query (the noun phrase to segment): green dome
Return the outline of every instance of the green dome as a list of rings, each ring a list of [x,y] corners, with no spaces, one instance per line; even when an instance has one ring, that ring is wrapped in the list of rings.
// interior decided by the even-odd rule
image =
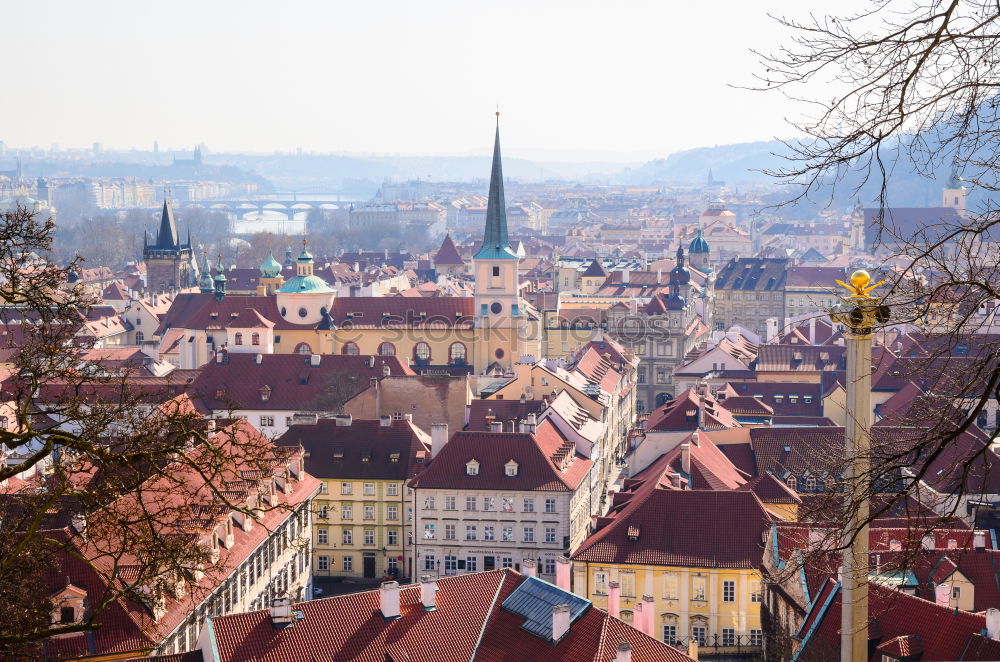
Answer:
[[[708,243],[704,238],[701,230],[699,229],[695,238],[690,244],[688,251],[691,254],[707,254],[710,252]]]
[[[260,272],[262,277],[275,277],[279,275],[282,269],[282,265],[276,261],[273,255],[273,252],[270,252],[267,258],[259,267]]]
[[[320,277],[312,275],[306,276],[295,276],[286,281],[278,291],[280,293],[334,293],[335,291]]]

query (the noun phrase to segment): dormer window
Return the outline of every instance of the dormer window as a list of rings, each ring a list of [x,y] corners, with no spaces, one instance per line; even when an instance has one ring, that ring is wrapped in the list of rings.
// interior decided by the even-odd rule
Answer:
[[[469,461],[466,465],[466,475],[471,476],[475,476],[479,475],[479,470],[480,466],[477,460],[474,459]]]
[[[260,390],[261,400],[265,401],[269,400],[272,390],[269,385],[264,385]]]
[[[519,466],[517,462],[511,459],[509,462],[505,464],[505,475],[509,477],[516,477],[518,474]]]

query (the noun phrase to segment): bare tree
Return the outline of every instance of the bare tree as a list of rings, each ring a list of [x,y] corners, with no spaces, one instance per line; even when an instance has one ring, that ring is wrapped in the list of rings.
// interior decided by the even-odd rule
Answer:
[[[216,430],[187,400],[130,384],[132,369],[109,369],[84,332],[90,300],[83,289],[66,284],[77,263],[59,267],[43,258],[51,249],[54,226],[21,208],[0,215],[0,322],[9,369],[2,385],[0,434],[0,598],[0,657],[37,656],[39,642],[53,635],[98,630],[105,609],[123,599],[143,604],[153,613],[166,598],[197,600],[204,597],[202,578],[213,572],[211,534],[232,511],[257,518],[276,501],[256,492],[280,463],[281,452],[242,421]],[[103,578],[104,594],[91,596],[84,615],[66,621],[52,615],[60,610],[50,599],[53,583],[65,585],[68,564]]]
[[[817,551],[784,568],[789,574],[811,564],[829,569],[829,554],[839,555],[861,529],[841,537],[845,511],[854,512],[862,499],[874,504],[863,524],[896,517],[912,529],[908,547],[894,560],[901,569],[918,562],[921,537],[975,508],[976,498],[1000,492],[1000,459],[991,449],[999,426],[984,424],[983,417],[1000,398],[1000,342],[984,332],[1000,295],[1000,251],[996,251],[1000,213],[988,195],[1000,189],[1000,121],[997,92],[1000,87],[1000,4],[978,0],[871,0],[864,9],[849,15],[812,15],[806,20],[776,18],[793,36],[771,53],[760,53],[759,89],[787,96],[806,110],[792,125],[802,137],[785,141],[787,165],[769,173],[790,187],[789,202],[846,192],[852,197],[868,192],[878,212],[860,220],[869,224],[879,261],[896,267],[883,294],[894,311],[889,326],[877,332],[883,346],[873,360],[876,378],[894,379],[915,394],[907,406],[889,414],[894,427],[873,435],[869,472],[858,478],[859,485],[839,486],[814,499],[803,512],[805,518],[830,524],[829,535],[809,547]],[[897,222],[889,203],[896,174],[913,174],[930,179],[942,171],[950,172],[950,187],[968,186],[983,200],[959,213],[928,218],[918,227]],[[802,461],[822,470],[834,482],[843,475],[847,460],[838,442],[813,447],[814,457]]]

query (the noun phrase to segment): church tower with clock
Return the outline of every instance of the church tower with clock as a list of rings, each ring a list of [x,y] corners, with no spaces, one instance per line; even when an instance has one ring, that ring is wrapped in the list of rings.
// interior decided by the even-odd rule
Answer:
[[[473,258],[475,281],[474,310],[477,341],[475,345],[476,356],[475,365],[500,367],[507,371],[519,360],[523,343],[522,333],[525,326],[525,306],[520,296],[518,272],[519,258],[510,245],[508,234],[500,151],[499,130],[497,125],[483,243]]]

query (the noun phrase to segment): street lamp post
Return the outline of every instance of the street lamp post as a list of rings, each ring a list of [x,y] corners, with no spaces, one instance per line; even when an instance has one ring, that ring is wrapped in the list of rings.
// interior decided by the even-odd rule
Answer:
[[[842,569],[841,662],[868,659],[868,571],[870,475],[870,432],[872,419],[871,394],[872,328],[889,320],[889,309],[869,293],[881,283],[870,285],[871,278],[865,270],[852,273],[850,285],[836,281],[850,292],[830,314],[833,321],[844,326],[847,366],[847,392],[845,429],[846,463],[844,478],[845,519],[843,529]]]

